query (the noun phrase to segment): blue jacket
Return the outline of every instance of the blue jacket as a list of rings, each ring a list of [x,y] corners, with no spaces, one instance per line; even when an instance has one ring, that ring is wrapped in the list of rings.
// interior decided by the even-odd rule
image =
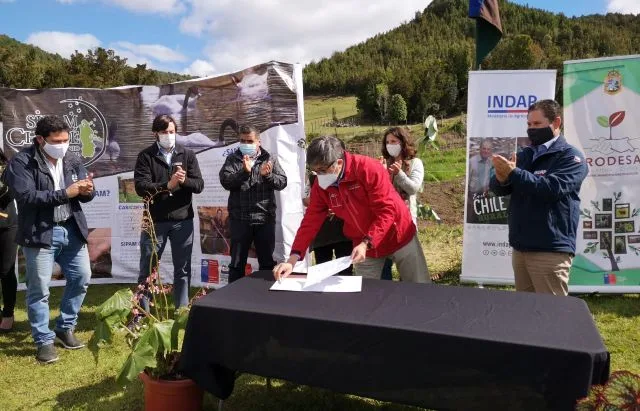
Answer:
[[[10,188],[16,200],[18,207],[18,230],[16,236],[16,243],[26,247],[51,248],[54,222],[54,207],[69,203],[75,221],[86,242],[88,231],[87,223],[83,212],[80,203],[91,201],[95,195],[95,189],[91,195],[80,195],[72,199],[68,198],[65,189],[54,191],[54,182],[44,158],[37,145],[36,144],[22,150],[12,158],[4,175],[4,181]],[[83,179],[87,177],[87,171],[79,159],[74,154],[68,153],[63,160],[63,166],[65,182],[67,186],[74,183],[73,177]]]
[[[546,152],[534,160],[534,149],[528,146],[517,155],[516,167],[510,175],[506,183],[502,185],[493,176],[490,186],[495,195],[511,195],[508,211],[509,237],[510,244],[515,250],[522,251],[562,252],[575,254],[577,229],[580,215],[580,204],[579,191],[588,171],[583,154],[567,142],[561,135]]]

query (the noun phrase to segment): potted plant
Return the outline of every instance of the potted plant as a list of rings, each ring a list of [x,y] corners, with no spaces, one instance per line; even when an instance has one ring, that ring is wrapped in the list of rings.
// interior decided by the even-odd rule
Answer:
[[[171,286],[163,284],[159,271],[159,259],[154,251],[151,257],[151,272],[145,284],[138,285],[135,292],[128,288],[117,291],[96,309],[97,325],[88,346],[93,352],[97,361],[99,349],[112,342],[114,335],[123,335],[131,350],[117,377],[117,382],[123,386],[137,377],[144,381],[145,409],[157,411],[181,409],[185,411],[200,410],[202,406],[203,392],[193,381],[182,376],[177,368],[181,350],[180,331],[185,329],[190,305],[174,312],[166,295],[171,293]],[[145,203],[142,220],[142,228],[150,237],[155,251],[157,244],[153,221],[150,215],[148,206],[153,200],[154,195],[144,199]],[[143,295],[147,296],[150,304],[147,311],[140,300]],[[208,293],[203,287],[190,302]]]

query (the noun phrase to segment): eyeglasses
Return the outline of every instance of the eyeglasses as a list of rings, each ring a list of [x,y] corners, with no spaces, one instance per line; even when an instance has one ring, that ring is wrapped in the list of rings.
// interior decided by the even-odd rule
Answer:
[[[337,162],[337,159],[336,161],[328,166],[319,168],[311,169],[317,174],[328,174],[330,169],[334,167],[334,166]]]

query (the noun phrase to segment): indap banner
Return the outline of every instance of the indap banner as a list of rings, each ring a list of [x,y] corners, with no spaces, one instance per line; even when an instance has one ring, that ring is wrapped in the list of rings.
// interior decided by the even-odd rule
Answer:
[[[568,141],[584,152],[590,173],[582,185],[580,220],[577,242],[577,252],[570,272],[570,291],[583,292],[640,292],[640,55],[564,62],[564,100],[565,134]]]
[[[507,211],[509,203],[509,196],[496,196],[489,189],[490,179],[495,173],[491,159],[492,155],[499,154],[507,158],[530,143],[526,135],[527,124],[527,114],[529,106],[539,100],[553,98],[555,93],[556,70],[537,70],[533,71],[477,71],[469,73],[467,144],[468,159],[463,246],[462,281],[486,284],[514,284],[511,260],[511,250],[508,240]]]
[[[160,114],[171,114],[178,124],[176,142],[195,151],[205,183],[204,192],[194,196],[194,243],[192,259],[192,284],[208,283],[217,286],[226,284],[230,257],[229,214],[227,208],[228,193],[220,184],[218,175],[225,158],[238,147],[236,132],[239,124],[252,124],[260,130],[262,146],[278,159],[288,178],[287,189],[277,193],[277,223],[275,259],[284,260],[303,215],[302,199],[305,163],[305,144],[302,91],[302,70],[300,65],[271,62],[228,75],[158,86],[135,86],[110,89],[82,89],[78,88],[30,90],[0,89],[0,146],[9,158],[22,149],[33,144],[36,122],[44,115],[60,115],[70,127],[70,152],[78,156],[95,178],[96,198],[83,206],[89,226],[88,246],[92,271],[92,282],[135,282],[138,278],[140,251],[139,244],[143,203],[134,191],[133,170],[139,152],[156,141],[151,129],[152,118]],[[170,280],[173,272],[169,243],[163,254],[160,268],[161,274]],[[20,282],[24,281],[24,259],[19,251],[17,268]],[[255,250],[251,250],[247,273],[257,268]],[[64,275],[57,266],[52,274],[55,281],[63,279]]]

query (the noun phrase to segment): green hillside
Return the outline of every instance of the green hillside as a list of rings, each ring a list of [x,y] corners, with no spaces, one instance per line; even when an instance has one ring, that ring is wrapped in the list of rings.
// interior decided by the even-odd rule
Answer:
[[[148,69],[145,64],[134,67],[127,66],[126,59],[116,55],[113,50],[98,48],[84,52],[77,52],[69,59],[65,59],[58,55],[46,52],[36,47],[22,43],[5,35],[0,34],[0,87],[19,88],[91,87],[100,88],[130,85],[163,84],[191,78],[190,76],[164,72]]]
[[[467,17],[468,0],[434,0],[423,12],[416,12],[414,19],[388,32],[377,35],[364,42],[307,66],[304,71],[304,85],[306,94],[358,95],[358,106],[364,114],[376,119],[381,116],[376,105],[381,89],[388,97],[398,93],[407,101],[409,121],[422,121],[426,114],[450,116],[466,110],[467,71],[473,67],[475,22]],[[561,76],[562,64],[565,60],[640,53],[640,16],[614,14],[585,16],[573,18],[499,0],[502,20],[505,36],[483,65],[482,69],[558,69]],[[561,100],[562,93],[558,90],[557,97]]]

